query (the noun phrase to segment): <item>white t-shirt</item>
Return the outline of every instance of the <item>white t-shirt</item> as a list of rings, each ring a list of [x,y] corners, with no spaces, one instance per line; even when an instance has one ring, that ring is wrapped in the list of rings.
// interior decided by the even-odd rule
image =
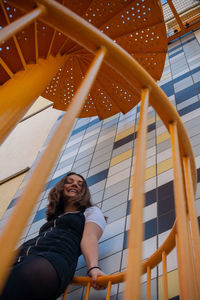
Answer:
[[[87,208],[84,213],[85,217],[85,223],[92,222],[98,225],[102,230],[103,231],[104,231],[106,224],[106,222],[103,214],[101,210],[96,206],[92,206],[92,207]]]

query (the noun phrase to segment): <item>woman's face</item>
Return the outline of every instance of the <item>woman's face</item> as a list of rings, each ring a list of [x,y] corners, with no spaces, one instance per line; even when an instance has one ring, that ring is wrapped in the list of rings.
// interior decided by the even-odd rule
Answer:
[[[64,185],[64,191],[63,189],[64,196],[68,198],[77,196],[78,195],[81,193],[83,184],[83,179],[77,175],[74,174],[67,177],[66,182]]]

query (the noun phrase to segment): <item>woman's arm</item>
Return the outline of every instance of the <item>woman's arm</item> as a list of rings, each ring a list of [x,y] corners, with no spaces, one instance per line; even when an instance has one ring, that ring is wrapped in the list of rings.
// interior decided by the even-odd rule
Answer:
[[[95,266],[98,266],[98,257],[99,253],[98,246],[98,241],[100,238],[102,234],[102,229],[96,224],[92,222],[89,222],[85,224],[83,235],[81,242],[81,249],[85,259],[88,269],[89,269]],[[96,268],[95,268],[91,270],[89,275],[92,277],[92,282],[93,280],[92,286],[96,289],[100,289],[104,288],[104,287],[97,285],[96,282],[97,277],[100,276],[105,275],[102,271]]]

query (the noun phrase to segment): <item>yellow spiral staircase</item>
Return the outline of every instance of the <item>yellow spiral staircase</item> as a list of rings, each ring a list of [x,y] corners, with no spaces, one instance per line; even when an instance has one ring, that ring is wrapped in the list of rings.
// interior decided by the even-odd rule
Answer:
[[[165,94],[155,82],[160,79],[163,70],[167,48],[167,39],[160,1],[156,0],[98,0],[73,1],[67,0],[15,0],[9,1],[1,0],[0,18],[1,22],[0,39],[0,140],[1,144],[34,102],[40,95],[54,102],[54,107],[66,112],[36,167],[0,238],[0,255],[1,259],[0,278],[0,289],[2,289],[8,274],[9,267],[12,263],[16,254],[14,250],[33,208],[43,188],[62,146],[70,132],[76,118],[98,115],[100,120],[121,112],[126,113],[134,107],[137,103],[141,102],[133,180],[134,193],[131,203],[131,218],[128,242],[128,254],[127,271],[101,277],[97,281],[107,285],[107,294],[106,299],[110,299],[111,285],[125,281],[124,300],[140,299],[141,283],[141,275],[147,272],[147,299],[151,299],[151,270],[162,261],[163,267],[163,299],[168,299],[166,258],[175,246],[177,250],[180,292],[181,299],[200,299],[200,240],[195,205],[196,171],[193,153],[187,133],[179,116]],[[173,160],[176,221],[168,237],[161,247],[147,260],[142,261],[143,218],[145,169],[147,130],[147,117],[149,104],[153,107],[168,130],[171,137],[172,154]],[[87,286],[85,300],[89,297],[91,279],[87,277],[74,277],[72,284]],[[63,297],[67,296],[67,288]]]

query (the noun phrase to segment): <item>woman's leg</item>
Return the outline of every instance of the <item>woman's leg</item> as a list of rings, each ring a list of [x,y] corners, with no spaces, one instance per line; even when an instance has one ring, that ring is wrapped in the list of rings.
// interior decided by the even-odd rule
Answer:
[[[3,293],[0,297],[0,300],[43,300],[47,299],[50,300],[56,299],[56,295],[59,288],[60,281],[56,271],[49,261],[44,258],[40,256],[30,257],[25,258],[21,263],[15,265],[12,270],[5,287]]]

